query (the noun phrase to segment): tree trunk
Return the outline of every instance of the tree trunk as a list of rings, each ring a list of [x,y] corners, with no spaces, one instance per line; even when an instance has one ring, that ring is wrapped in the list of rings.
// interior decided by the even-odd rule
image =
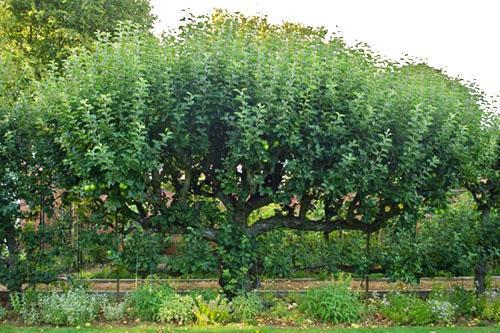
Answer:
[[[5,235],[8,252],[8,258],[7,262],[8,266],[8,278],[6,283],[10,294],[11,293],[20,292],[22,289],[22,285],[23,279],[21,270],[19,266],[19,247],[15,228],[13,224],[9,223],[9,226],[5,228]]]
[[[255,237],[249,235],[246,231],[244,225],[236,221],[227,225],[227,227],[220,231],[218,244],[219,272],[219,283],[225,294],[230,299],[239,294],[246,293],[258,287],[261,268],[256,259],[256,241]]]
[[[486,290],[486,275],[488,271],[488,267],[486,250],[483,244],[483,238],[486,227],[488,224],[491,210],[489,206],[485,206],[481,208],[481,215],[479,229],[479,243],[478,248],[479,252],[478,255],[478,259],[474,268],[474,280],[476,291],[477,296],[484,294]]]

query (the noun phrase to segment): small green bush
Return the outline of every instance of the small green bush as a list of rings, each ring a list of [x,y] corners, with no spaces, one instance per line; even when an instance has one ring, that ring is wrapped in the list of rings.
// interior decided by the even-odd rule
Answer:
[[[357,321],[360,319],[363,307],[362,304],[356,295],[350,291],[346,283],[339,283],[341,284],[330,285],[325,287],[312,289],[306,292],[299,304],[300,309],[310,316],[323,321],[336,324],[341,323],[352,323]]]
[[[434,315],[429,304],[415,295],[407,295],[398,293],[394,293],[382,300],[381,307],[381,313],[383,314],[397,325],[426,325],[432,323]]]
[[[103,316],[107,321],[116,322],[123,320],[125,317],[125,311],[126,307],[124,302],[119,302],[121,303],[105,303],[102,308],[103,314]]]
[[[480,318],[486,320],[492,321],[496,323],[500,323],[500,298],[496,292],[490,292],[483,296],[480,300]]]
[[[263,309],[263,304],[261,300],[258,295],[254,294],[244,295],[238,296],[232,299],[231,305],[232,309],[231,316],[232,320],[237,321],[245,321],[255,319],[258,315],[262,313]]]
[[[148,281],[143,285],[139,286],[136,290],[128,294],[125,301],[128,313],[133,317],[146,321],[154,321],[156,318],[161,307],[165,300],[170,299],[175,295],[174,291],[167,285],[158,283],[154,281]]]
[[[171,298],[164,300],[159,310],[157,317],[158,321],[165,323],[173,323],[182,325],[187,324],[194,322],[195,318],[195,310],[196,304],[194,300],[191,296],[183,296],[176,294]]]
[[[214,324],[225,323],[230,320],[230,313],[231,309],[229,303],[224,297],[218,296],[214,299],[209,301],[204,300],[202,296],[199,296],[195,299],[196,303],[195,312],[194,312],[197,322],[202,325]]]

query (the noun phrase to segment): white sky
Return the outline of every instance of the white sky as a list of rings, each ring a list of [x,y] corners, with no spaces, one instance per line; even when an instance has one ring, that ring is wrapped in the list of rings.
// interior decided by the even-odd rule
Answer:
[[[195,14],[208,14],[214,8],[222,8],[249,14],[267,15],[272,23],[279,23],[285,21],[299,22],[308,25],[327,27],[331,31],[339,31],[347,42],[354,43],[359,41],[367,43],[378,53],[396,60],[406,53],[412,57],[424,60],[432,66],[446,70],[449,74],[476,81],[481,88],[491,95],[500,96],[500,0],[494,0],[322,0],[156,0],[152,0],[153,11],[159,20],[155,31],[160,32],[177,26],[183,14],[182,10],[186,9]]]

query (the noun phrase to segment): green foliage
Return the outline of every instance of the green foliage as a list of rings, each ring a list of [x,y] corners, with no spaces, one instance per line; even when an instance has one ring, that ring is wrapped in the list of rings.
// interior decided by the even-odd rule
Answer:
[[[192,290],[190,294],[193,298],[197,298],[200,296],[206,301],[208,301],[216,299],[220,294],[218,290],[202,288]]]
[[[112,303],[114,302],[107,302],[103,304],[102,309],[103,316],[105,320],[113,322],[117,322],[121,321],[125,318],[126,312],[126,303],[124,302]]]
[[[257,294],[248,294],[246,295],[241,295],[234,297],[231,301],[231,309],[232,307],[231,316],[232,320],[239,321],[245,321],[249,320],[254,319],[263,312],[263,306],[262,302],[260,298]]]
[[[435,300],[443,302],[447,302],[451,304],[456,306],[454,311],[457,318],[460,317],[472,318],[478,314],[478,301],[474,293],[466,290],[461,287],[455,287],[451,290],[441,289],[434,289],[429,296],[428,300]]]
[[[419,231],[417,242],[423,247],[422,256],[427,259],[422,263],[424,276],[432,276],[441,271],[446,271],[459,276],[469,275],[472,271],[477,256],[476,251],[478,239],[479,216],[472,198],[468,193],[466,193],[450,199],[451,203],[446,209],[430,212],[429,217],[424,220]]]
[[[381,312],[383,314],[393,322],[398,325],[427,325],[433,322],[434,316],[433,312],[429,304],[415,295],[410,294],[392,293],[387,296],[387,298],[382,301]]]
[[[137,289],[127,294],[125,302],[129,313],[132,317],[147,321],[154,321],[157,317],[160,309],[165,301],[170,299],[174,296],[174,292],[168,285],[159,283],[149,279],[144,285],[140,285]]]
[[[130,232],[124,237],[124,246],[120,255],[122,258],[125,269],[130,272],[134,272],[139,275],[144,276],[154,273],[163,256],[162,253],[170,244],[170,238],[166,236],[144,229],[140,227],[130,228]]]
[[[182,296],[176,294],[171,298],[165,299],[161,306],[157,315],[157,320],[163,323],[173,323],[181,325],[185,325],[194,322],[196,318],[195,313],[196,304],[194,300],[191,296]]]
[[[200,296],[195,299],[196,307],[194,313],[197,323],[201,325],[221,324],[229,321],[231,309],[230,304],[224,297],[218,296],[215,299],[207,301]]]
[[[319,320],[336,324],[345,323],[353,323],[360,320],[362,312],[362,304],[356,295],[350,291],[347,283],[336,283],[325,287],[317,288],[308,290],[299,304],[300,309],[310,316]]]

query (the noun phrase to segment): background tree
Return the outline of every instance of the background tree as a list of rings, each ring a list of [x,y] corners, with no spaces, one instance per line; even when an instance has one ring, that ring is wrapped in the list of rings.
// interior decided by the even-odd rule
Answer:
[[[0,5],[0,10],[2,14],[0,21],[0,38],[4,38],[9,40],[25,53],[33,64],[45,65],[52,61],[58,63],[69,55],[74,48],[85,46],[89,48],[96,37],[96,32],[112,32],[119,21],[131,21],[145,30],[151,29],[155,17],[151,13],[151,6],[148,0],[104,0],[92,1],[78,0],[58,1],[36,0],[1,0]]]

